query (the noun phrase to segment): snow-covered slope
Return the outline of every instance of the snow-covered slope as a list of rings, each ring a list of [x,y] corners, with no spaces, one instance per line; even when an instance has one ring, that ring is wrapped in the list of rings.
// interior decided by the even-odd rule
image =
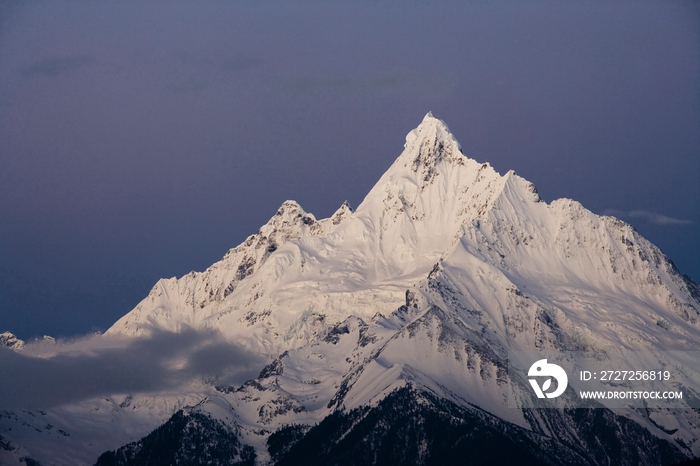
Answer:
[[[160,281],[145,300],[113,326],[107,333],[138,334],[151,325],[174,329],[184,324],[220,328],[233,338],[249,340],[248,344],[273,357],[283,350],[307,344],[315,336],[320,315],[325,324],[335,324],[354,314],[367,319],[378,312],[388,314],[402,304],[406,289],[425,276],[462,234],[462,225],[481,217],[495,203],[507,180],[489,166],[467,158],[445,124],[428,113],[420,126],[407,135],[405,150],[379,181],[354,213],[345,204],[329,219],[317,221],[291,201],[285,202],[275,216],[257,233],[203,273],[192,273],[182,278]]]
[[[692,348],[698,313],[697,290],[693,290],[664,255],[628,225],[612,217],[598,217],[574,201],[562,198],[548,205],[541,201],[534,186],[511,171],[501,176],[491,167],[464,156],[460,147],[445,124],[428,113],[419,127],[407,134],[405,149],[354,212],[345,203],[331,218],[318,221],[294,202],[286,201],[267,224],[203,273],[191,273],[180,279],[161,280],[143,302],[116,323],[107,333],[139,334],[153,325],[175,330],[184,325],[216,328],[273,358],[284,350],[306,345],[327,325],[333,325],[352,315],[367,319],[378,313],[388,315],[403,303],[405,291],[418,283],[439,263],[447,279],[454,280],[473,301],[470,306],[486,313],[504,330],[502,312],[516,301],[514,291],[535,296],[545,308],[562,308],[563,319],[574,318],[570,325],[582,325],[603,344],[638,348],[642,341],[671,348]],[[659,323],[676,331],[656,328]],[[483,293],[487,286],[498,293]],[[533,339],[522,344],[533,348]]]
[[[420,400],[444,399],[479,419],[499,419],[501,431],[527,433],[547,439],[586,464],[617,463],[621,458],[590,442],[591,423],[611,436],[624,425],[627,433],[622,450],[639,441],[640,462],[700,455],[700,415],[689,409],[667,412],[630,410],[588,418],[551,410],[509,409],[508,404],[507,352],[537,350],[700,350],[700,289],[690,279],[682,277],[664,254],[621,220],[593,214],[574,201],[563,198],[548,204],[540,199],[534,186],[513,172],[501,175],[488,165],[468,158],[443,122],[428,114],[417,128],[408,134],[404,150],[354,212],[346,203],[332,217],[320,221],[292,201],[286,201],[266,225],[206,271],[159,281],[147,297],[101,338],[145,338],[156,330],[217,329],[228,339],[271,360],[256,379],[239,386],[229,386],[221,374],[167,393],[116,394],[113,398],[60,407],[48,414],[58,426],[71,422],[76,436],[97,437],[117,428],[112,440],[86,449],[85,458],[140,438],[193,400],[208,400],[198,410],[217,420],[219,410],[207,411],[207,406],[227,406],[235,416],[227,421],[243,444],[254,446],[260,464],[279,459],[268,450],[270,434],[290,424],[302,426],[300,432],[336,413],[364,412],[401,388],[418,390]],[[90,432],[80,433],[74,419],[94,419]],[[15,414],[15,425],[32,424],[28,414]],[[39,438],[28,430],[25,438],[6,436],[16,441]],[[35,449],[43,459],[53,447]]]

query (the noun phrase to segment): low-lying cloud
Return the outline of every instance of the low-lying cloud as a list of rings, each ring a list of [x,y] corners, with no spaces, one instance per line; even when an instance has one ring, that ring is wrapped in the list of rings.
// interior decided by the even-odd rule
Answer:
[[[177,333],[155,330],[150,337],[129,339],[103,335],[66,342],[53,343],[45,341],[27,344],[21,352],[0,347],[0,409],[45,408],[92,398],[98,396],[129,393],[154,393],[176,387],[189,382],[214,377],[222,377],[225,384],[236,385],[256,376],[267,361],[264,357],[227,340],[217,331],[201,331],[186,329]]]

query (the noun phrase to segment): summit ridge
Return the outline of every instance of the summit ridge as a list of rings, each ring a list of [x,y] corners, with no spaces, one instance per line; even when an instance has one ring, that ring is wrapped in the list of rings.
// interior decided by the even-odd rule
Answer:
[[[137,333],[146,328],[145,323],[155,322],[165,328],[176,329],[182,324],[212,326],[237,335],[239,327],[232,322],[241,310],[239,302],[247,302],[244,320],[251,325],[261,324],[275,329],[271,356],[282,350],[308,342],[315,332],[308,328],[308,315],[315,315],[320,307],[325,322],[338,322],[348,317],[349,309],[363,318],[369,318],[378,312],[388,314],[402,303],[405,289],[424,277],[460,236],[463,224],[483,214],[497,199],[508,178],[501,176],[487,164],[480,164],[466,157],[445,123],[428,113],[417,128],[409,133],[404,150],[354,212],[346,203],[328,219],[317,220],[293,201],[285,201],[267,224],[202,274],[193,273],[178,280],[161,281],[147,299],[109,329],[108,333]],[[147,309],[167,309],[165,321]],[[162,296],[179,296],[175,302],[162,300]],[[293,291],[304,285],[308,291],[302,294]]]
[[[237,446],[235,456],[260,465],[298,463],[312,451],[324,462],[358,451],[375,460],[395,428],[402,428],[409,414],[426,421],[411,427],[405,435],[425,447],[416,463],[445,454],[434,432],[422,431],[429,422],[451,419],[445,433],[461,425],[467,433],[445,449],[485,442],[497,434],[506,457],[533,458],[533,464],[662,464],[700,455],[700,413],[696,410],[592,410],[545,410],[508,408],[510,351],[650,351],[657,348],[697,352],[700,339],[700,302],[697,284],[682,276],[664,254],[629,225],[613,217],[596,215],[569,198],[544,203],[533,184],[511,170],[502,176],[492,167],[467,156],[445,123],[429,113],[407,136],[403,150],[354,211],[346,201],[330,218],[318,219],[294,201],[284,201],[267,223],[206,270],[159,281],[146,298],[98,338],[146,339],[152,332],[212,331],[266,360],[257,377],[239,386],[227,385],[225,372],[160,393],[122,393],[55,408],[47,417],[80,440],[103,438],[98,445],[115,450],[105,454],[104,463],[168,446],[157,442],[162,433],[182,429],[178,437]],[[27,446],[40,459],[53,459],[52,453],[63,439],[37,433],[30,413],[0,419],[11,441]],[[73,457],[95,458],[106,449],[85,451],[86,442],[72,444]],[[90,420],[90,429],[75,428],[75,416]],[[700,373],[700,359],[694,368],[683,362],[688,373]],[[649,356],[644,367],[655,367]]]
[[[542,283],[566,285],[571,282],[602,289],[598,296],[613,295],[638,303],[641,292],[645,303],[638,312],[649,306],[670,309],[685,322],[697,323],[699,305],[668,259],[623,221],[595,215],[573,200],[560,199],[548,204],[541,200],[534,185],[511,171],[502,176],[489,165],[467,157],[445,123],[428,113],[417,128],[408,133],[404,150],[354,211],[345,203],[330,218],[318,220],[294,201],[285,201],[266,225],[204,272],[188,274],[180,279],[162,280],[136,309],[119,320],[107,333],[138,334],[152,324],[176,331],[183,325],[218,329],[239,341],[243,340],[271,358],[283,351],[309,344],[325,326],[336,324],[353,315],[367,320],[376,314],[389,315],[404,302],[405,291],[419,285],[437,264],[443,262],[448,275],[455,260],[462,274],[471,274],[460,264],[469,263],[478,269],[493,269],[493,287],[529,288],[548,293]],[[607,298],[581,298],[597,308],[604,306]],[[680,340],[669,335],[668,343],[675,347],[682,341],[692,342],[690,332]],[[478,286],[464,291],[479,301],[483,290]],[[615,344],[622,344],[631,337],[615,335]],[[263,341],[254,334],[271,331]],[[646,329],[632,324],[643,336]],[[594,321],[584,325],[598,327]]]

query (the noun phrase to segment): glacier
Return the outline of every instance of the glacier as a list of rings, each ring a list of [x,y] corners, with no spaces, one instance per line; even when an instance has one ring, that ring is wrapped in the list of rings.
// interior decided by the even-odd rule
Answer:
[[[320,220],[293,201],[285,201],[269,222],[205,271],[159,281],[144,300],[91,343],[113,347],[148,338],[156,332],[212,331],[266,361],[257,378],[233,385],[224,371],[158,392],[117,393],[39,410],[0,411],[0,440],[26,450],[42,464],[92,464],[108,449],[126,457],[147,447],[146,435],[161,425],[204,425],[204,417],[237,437],[236,461],[264,464],[286,463],[317,428],[333,416],[346,416],[348,426],[337,434],[341,440],[368,417],[368,409],[394,416],[389,402],[400,399],[422,416],[451,416],[465,425],[482,425],[506,434],[537,461],[549,464],[547,452],[558,452],[564,464],[662,464],[700,455],[700,412],[689,407],[675,410],[593,410],[597,415],[566,411],[508,408],[509,377],[506,370],[508,351],[698,351],[699,345],[700,288],[689,278],[681,275],[669,259],[628,224],[616,218],[593,214],[576,201],[561,198],[548,204],[540,198],[534,185],[511,171],[501,175],[489,165],[467,157],[445,123],[428,113],[418,127],[407,134],[404,150],[354,211],[346,202],[331,217]],[[590,426],[595,424],[601,431],[624,432],[615,453],[591,440]],[[296,432],[293,442],[278,451],[269,446],[284,432]],[[57,352],[88,351],[76,343],[35,357],[53,357]],[[29,351],[8,334],[4,337],[16,352]],[[425,448],[415,461],[431,457]]]

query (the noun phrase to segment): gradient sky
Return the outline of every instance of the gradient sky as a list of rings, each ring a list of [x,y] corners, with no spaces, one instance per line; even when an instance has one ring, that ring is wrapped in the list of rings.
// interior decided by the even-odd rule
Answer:
[[[597,214],[611,213],[632,224],[674,261],[680,270],[700,282],[700,15],[697,2],[424,2],[420,1],[288,2],[29,2],[9,0],[0,5],[0,327],[26,339],[41,335],[68,336],[104,329],[136,305],[158,279],[205,269],[265,223],[285,199],[294,199],[319,218],[328,216],[346,199],[355,207],[402,150],[405,136],[428,111],[446,121],[469,157],[489,162],[503,174],[511,168],[535,184],[544,200],[572,197]]]

